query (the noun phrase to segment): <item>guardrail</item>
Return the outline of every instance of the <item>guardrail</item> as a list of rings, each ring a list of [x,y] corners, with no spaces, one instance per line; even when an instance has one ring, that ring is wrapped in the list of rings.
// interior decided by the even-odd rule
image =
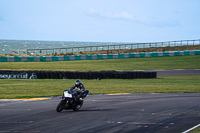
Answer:
[[[200,50],[190,50],[188,51],[178,51],[160,52],[155,52],[137,53],[133,53],[115,54],[103,54],[85,55],[79,55],[61,56],[41,56],[23,57],[18,57],[14,56],[8,57],[0,57],[0,62],[29,62],[34,61],[38,62],[43,61],[63,61],[80,60],[91,60],[108,59],[112,59],[129,58],[146,57],[151,57],[168,56],[176,56],[193,55],[200,55]]]
[[[79,52],[94,51],[111,50],[119,50],[119,54],[120,52],[120,50],[129,49],[147,48],[158,47],[170,47],[179,46],[192,45],[196,45],[200,44],[200,39],[195,39],[197,40],[184,40],[174,41],[160,42],[142,43],[123,44],[115,45],[109,45],[93,46],[75,47],[58,48],[46,49],[33,49],[15,50],[11,50],[11,54],[16,55],[14,54],[21,55],[41,55],[58,54],[65,53],[65,54],[69,53],[73,54],[75,52]]]

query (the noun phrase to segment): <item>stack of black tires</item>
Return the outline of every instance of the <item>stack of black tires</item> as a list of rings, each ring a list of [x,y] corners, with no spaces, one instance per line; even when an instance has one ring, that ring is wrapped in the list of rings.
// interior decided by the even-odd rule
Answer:
[[[157,76],[157,72],[152,71],[148,72],[150,71],[97,71],[81,72],[75,71],[77,72],[71,71],[20,71],[4,70],[0,70],[0,79],[3,78],[19,78],[42,79],[100,79],[129,79],[148,78],[156,78]]]
[[[62,71],[35,71],[33,72],[37,74],[37,78],[40,79],[128,79],[149,78],[156,78],[157,76],[157,72],[150,71],[152,72],[146,71],[98,71],[80,72]]]

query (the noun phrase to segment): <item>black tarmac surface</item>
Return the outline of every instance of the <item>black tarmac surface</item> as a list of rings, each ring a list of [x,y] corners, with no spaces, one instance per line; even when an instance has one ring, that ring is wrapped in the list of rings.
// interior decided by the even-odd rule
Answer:
[[[33,101],[0,101],[0,132],[15,132],[34,133],[38,132],[53,133],[68,133],[72,132],[77,133],[143,133],[180,133],[200,123],[200,93],[192,93],[190,94],[138,94],[116,95],[89,95],[85,100],[83,107],[79,111],[75,112],[71,110],[65,110],[59,113],[56,112],[56,107],[60,100],[59,96],[49,100]]]
[[[73,133],[143,133],[181,133],[192,127],[197,126],[200,122],[200,93],[188,93],[166,94],[153,94],[140,93],[136,94],[116,95],[90,95],[85,99],[83,107],[79,111],[75,112],[72,110],[65,110],[59,113],[56,112],[56,107],[62,97],[54,97],[50,100],[30,101],[12,101],[0,100],[0,133]],[[199,70],[190,70],[194,72],[185,72],[190,75],[200,72]],[[159,75],[167,75],[171,70],[167,70],[167,73],[162,71]],[[177,74],[173,71],[172,73],[178,76],[182,70],[178,70]]]
[[[167,75],[200,75],[200,69],[187,69],[183,70],[185,69],[181,70],[172,70],[168,69],[170,70],[154,70],[156,71],[158,76]]]

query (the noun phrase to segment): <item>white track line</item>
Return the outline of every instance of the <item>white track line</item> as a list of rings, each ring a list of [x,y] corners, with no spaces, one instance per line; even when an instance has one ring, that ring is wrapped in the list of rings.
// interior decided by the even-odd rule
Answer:
[[[192,130],[200,126],[200,124],[197,125],[181,133],[187,133]]]

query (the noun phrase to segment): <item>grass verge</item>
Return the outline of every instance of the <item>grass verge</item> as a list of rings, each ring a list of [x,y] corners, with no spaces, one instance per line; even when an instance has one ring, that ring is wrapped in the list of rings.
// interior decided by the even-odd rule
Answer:
[[[195,93],[200,92],[200,75],[188,75],[186,76],[158,76],[157,79],[129,79],[131,80],[125,79],[127,80],[119,79],[104,79],[99,81],[97,80],[82,80],[83,83],[86,89],[90,90],[90,94],[98,94],[121,93]],[[1,79],[0,82],[1,86],[0,87],[0,97],[1,99],[8,98],[25,98],[40,97],[57,96],[61,96],[63,90],[68,89],[73,85],[75,80],[69,79],[64,80],[58,79],[37,79],[33,80],[25,79]]]
[[[18,69],[29,70],[63,70],[70,71],[68,70],[85,71],[89,71],[110,70],[153,70],[174,69],[199,69],[200,67],[200,60],[199,62],[200,55],[196,55],[194,56],[181,56],[163,57],[135,58],[115,59],[94,60],[86,60],[70,61],[66,61],[46,62],[0,62],[0,69],[10,69],[14,70]]]
[[[189,132],[190,133],[200,133],[200,127],[197,128]]]

